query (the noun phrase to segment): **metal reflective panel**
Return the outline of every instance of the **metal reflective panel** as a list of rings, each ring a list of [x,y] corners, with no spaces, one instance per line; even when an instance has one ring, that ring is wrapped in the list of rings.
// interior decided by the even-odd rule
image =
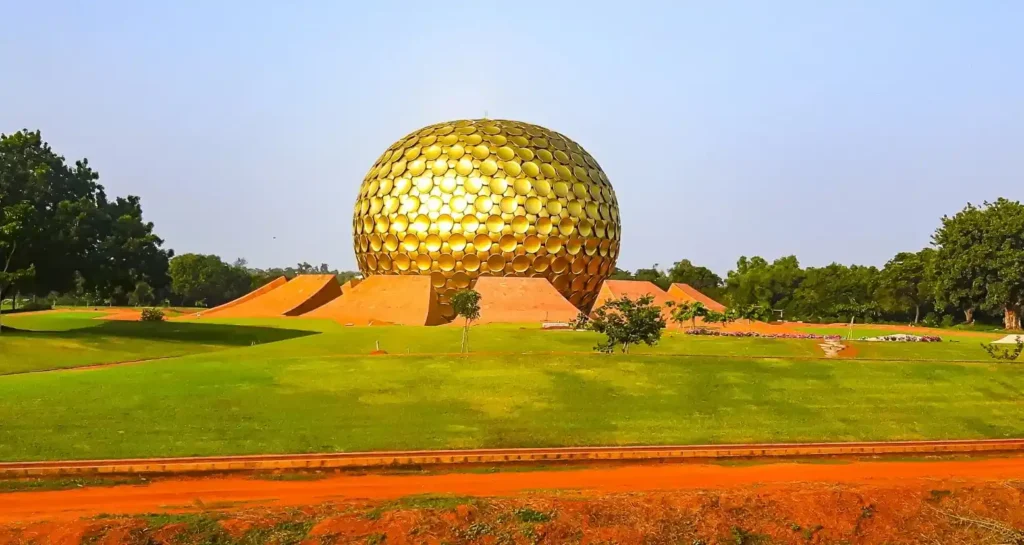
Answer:
[[[377,274],[429,274],[445,311],[451,294],[470,285],[481,275],[500,276],[545,277],[579,309],[589,310],[603,281],[614,269],[620,242],[619,214],[615,193],[596,160],[575,142],[550,129],[516,121],[483,119],[447,122],[429,126],[403,137],[385,151],[369,170],[359,190],[353,217],[353,239],[358,266],[365,276]]]

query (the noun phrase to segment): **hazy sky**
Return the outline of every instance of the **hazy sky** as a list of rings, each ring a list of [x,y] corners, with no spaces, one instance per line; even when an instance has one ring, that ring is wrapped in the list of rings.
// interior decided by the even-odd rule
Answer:
[[[477,2],[467,2],[282,2],[4,2],[0,23],[0,132],[39,128],[56,150],[71,159],[87,157],[111,195],[140,194],[146,216],[176,252],[216,253],[228,260],[245,256],[253,266],[287,265],[302,261],[354,268],[350,229],[352,206],[362,177],[386,146],[412,130],[448,119],[488,117],[530,121],[567,134],[592,153],[612,180],[621,209],[623,240],[619,267],[631,269],[688,258],[724,274],[740,255],[797,255],[807,266],[838,262],[882,265],[894,252],[924,247],[943,214],[953,214],[967,202],[1024,197],[1024,1],[607,2]]]

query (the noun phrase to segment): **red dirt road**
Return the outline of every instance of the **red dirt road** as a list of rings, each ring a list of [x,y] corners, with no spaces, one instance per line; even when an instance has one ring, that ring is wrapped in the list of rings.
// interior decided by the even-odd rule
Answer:
[[[275,481],[238,477],[179,478],[156,481],[148,485],[87,488],[70,490],[0,494],[0,523],[25,522],[44,520],[68,520],[105,514],[135,514],[153,512],[190,512],[209,505],[280,506],[313,505],[331,501],[384,500],[419,494],[445,494],[482,497],[513,496],[539,490],[575,490],[588,494],[742,488],[757,485],[767,487],[797,483],[828,483],[850,485],[919,485],[930,482],[954,482],[960,486],[1024,479],[1024,457],[1002,457],[976,460],[900,461],[864,461],[818,464],[778,463],[740,467],[702,464],[678,464],[632,465],[486,474],[456,473],[425,475],[339,474],[312,481]]]

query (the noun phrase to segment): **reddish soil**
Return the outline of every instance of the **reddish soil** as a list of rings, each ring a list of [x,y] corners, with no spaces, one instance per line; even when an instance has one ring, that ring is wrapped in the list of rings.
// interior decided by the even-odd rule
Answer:
[[[298,316],[311,311],[341,296],[341,287],[334,275],[311,275],[298,275],[289,281],[255,297],[236,304],[229,303],[224,306],[213,309],[202,314],[203,317],[255,317]]]
[[[0,545],[31,543],[216,543],[381,543],[869,543],[1018,543],[1024,536],[1012,530],[1024,526],[1024,458],[1001,458],[988,460],[905,462],[884,461],[831,464],[777,464],[736,467],[684,464],[578,468],[574,470],[484,474],[394,475],[327,475],[317,480],[286,481],[220,477],[158,481],[148,485],[41,492],[0,494]],[[139,517],[139,513],[193,513],[191,518],[158,521]],[[453,496],[447,499],[409,497],[424,494]],[[253,536],[276,535],[264,541],[253,540]],[[128,516],[85,519],[101,514]]]
[[[103,316],[96,318],[102,320],[134,321],[141,320],[141,309],[125,309],[127,310],[122,310],[111,312]]]
[[[283,276],[279,276],[266,284],[236,299],[210,309],[200,312],[200,316],[212,315],[233,307],[237,306],[262,296],[287,283],[287,278]]]
[[[691,303],[694,302],[700,302],[708,308],[718,312],[723,312],[727,309],[724,305],[712,299],[686,283],[673,283],[669,288],[667,293],[678,301]]]
[[[493,277],[483,276],[478,279],[474,288],[481,295],[480,304],[480,316],[473,324],[509,323],[571,322],[577,317],[579,310],[560,294],[546,278],[502,277]],[[462,320],[455,320],[451,325],[462,327]]]
[[[429,276],[407,275],[373,275],[363,280],[350,289],[345,289],[343,295],[302,316],[309,318],[319,318],[332,319],[346,325],[437,325],[445,323]]]

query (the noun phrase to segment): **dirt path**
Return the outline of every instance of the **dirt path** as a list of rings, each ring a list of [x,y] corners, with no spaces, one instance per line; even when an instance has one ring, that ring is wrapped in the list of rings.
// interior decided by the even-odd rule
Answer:
[[[148,485],[86,488],[70,490],[0,494],[0,523],[46,520],[68,520],[105,514],[134,514],[154,512],[190,512],[210,506],[236,507],[313,505],[331,501],[392,499],[419,494],[445,494],[465,496],[513,496],[533,491],[574,490],[596,494],[707,489],[723,489],[803,483],[906,485],[931,481],[953,481],[963,486],[978,483],[1024,479],[1024,457],[1004,457],[967,461],[864,461],[817,464],[780,463],[740,467],[702,464],[662,464],[496,473],[492,474],[456,473],[425,475],[338,474],[311,481],[277,481],[238,477],[179,478],[156,481]]]

